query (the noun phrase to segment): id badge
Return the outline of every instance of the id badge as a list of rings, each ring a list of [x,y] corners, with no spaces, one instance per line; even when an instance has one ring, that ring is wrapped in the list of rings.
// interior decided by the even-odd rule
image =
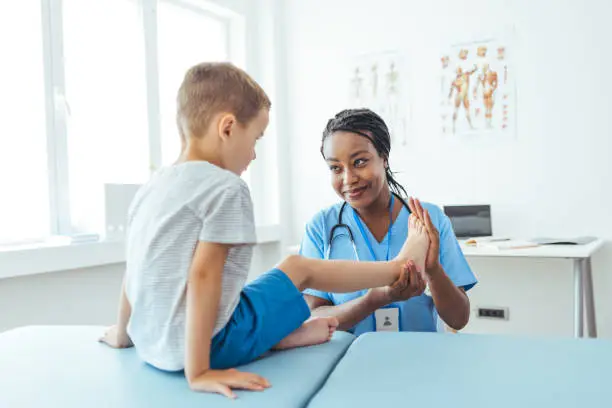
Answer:
[[[375,316],[376,332],[382,332],[384,331],[389,332],[400,332],[399,321],[399,307],[389,307],[387,308],[382,308],[375,311]]]

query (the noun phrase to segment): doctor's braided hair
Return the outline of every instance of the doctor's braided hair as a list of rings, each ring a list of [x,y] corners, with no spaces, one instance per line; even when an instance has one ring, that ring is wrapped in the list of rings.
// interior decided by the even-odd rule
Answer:
[[[344,110],[336,114],[333,118],[329,120],[323,132],[321,147],[321,153],[325,159],[323,149],[323,145],[326,138],[335,132],[340,131],[344,131],[358,134],[366,138],[372,143],[380,157],[382,157],[386,162],[385,170],[387,182],[391,191],[404,198],[408,197],[406,190],[400,183],[396,181],[388,163],[391,146],[391,140],[388,127],[382,118],[377,114],[369,109],[350,109]]]

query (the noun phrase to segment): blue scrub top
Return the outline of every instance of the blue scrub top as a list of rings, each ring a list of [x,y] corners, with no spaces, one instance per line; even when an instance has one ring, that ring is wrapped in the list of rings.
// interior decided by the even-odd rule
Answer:
[[[438,229],[440,236],[440,263],[451,280],[459,287],[469,290],[477,283],[477,279],[465,259],[448,218],[439,207],[429,203],[422,203],[423,208],[428,210],[433,224]],[[329,245],[329,236],[331,229],[338,221],[338,216],[342,203],[339,203],[317,213],[307,225],[299,253],[306,257],[324,259]],[[399,307],[400,331],[423,331],[432,332],[437,331],[437,314],[431,297],[424,294],[404,301],[394,303],[388,306]],[[364,237],[355,221],[355,211],[347,204],[343,213],[343,222],[349,226],[353,234],[360,261],[373,261],[371,253],[365,240],[368,239],[378,261],[386,259],[389,234],[379,243],[363,222]],[[404,206],[391,227],[389,255],[390,259],[396,257],[408,236],[408,223],[409,211]],[[329,259],[356,260],[346,228],[336,228]],[[342,304],[367,294],[367,290],[348,293],[331,293],[308,289],[304,293],[325,299],[336,305]],[[375,321],[373,313],[350,330],[356,335],[375,331]]]

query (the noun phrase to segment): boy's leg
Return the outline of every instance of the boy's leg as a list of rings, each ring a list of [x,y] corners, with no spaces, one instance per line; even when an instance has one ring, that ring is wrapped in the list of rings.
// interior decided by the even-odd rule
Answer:
[[[310,288],[328,292],[351,292],[370,288],[390,285],[397,280],[406,261],[413,260],[419,270],[423,269],[426,255],[429,245],[429,237],[423,224],[411,214],[409,234],[405,243],[395,260],[384,262],[363,262],[332,260],[310,259],[295,255],[289,257],[278,266],[291,280],[300,291]]]
[[[429,239],[423,225],[416,221],[416,217],[410,216],[410,223],[409,236],[398,256],[394,261],[384,263],[380,262],[360,263],[341,261],[329,261],[315,260],[298,257],[291,257],[279,265],[279,269],[286,273],[300,291],[307,287],[313,287],[320,290],[340,292],[364,289],[376,285],[375,280],[380,278],[378,286],[388,285],[396,281],[398,277],[397,270],[401,271],[408,259],[413,260],[420,268],[424,267],[425,258],[429,244]],[[338,325],[338,320],[334,317],[315,317],[306,321],[296,330],[283,339],[273,348],[283,349],[320,344],[330,340]],[[385,281],[389,275],[391,282]]]
[[[329,291],[344,292],[391,284],[398,278],[404,265],[408,259],[412,259],[417,265],[422,267],[429,244],[429,239],[422,225],[415,222],[411,216],[409,236],[396,260],[388,262],[355,262],[312,260],[300,257],[290,257],[280,264],[278,268],[261,276],[243,289],[240,301],[225,328],[214,337],[211,346],[211,367],[218,369],[229,368],[248,363],[273,348],[290,348],[322,343],[328,340],[338,324],[335,318],[310,319],[310,310],[303,297],[302,291],[306,286]]]
[[[211,368],[218,369],[233,368],[251,362],[281,343],[283,339],[294,333],[311,317],[310,310],[301,293],[284,272],[274,269],[263,274],[245,286],[241,292],[240,299],[230,319],[224,328],[213,337],[211,348]]]

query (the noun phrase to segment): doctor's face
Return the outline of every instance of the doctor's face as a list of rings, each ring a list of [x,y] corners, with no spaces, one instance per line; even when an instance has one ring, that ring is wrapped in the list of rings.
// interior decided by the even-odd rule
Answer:
[[[384,190],[388,189],[385,172],[385,160],[378,153],[371,142],[367,138],[354,133],[343,131],[338,131],[326,138],[323,147],[323,153],[330,170],[332,186],[338,195],[355,209],[366,208],[370,205],[381,195]]]

